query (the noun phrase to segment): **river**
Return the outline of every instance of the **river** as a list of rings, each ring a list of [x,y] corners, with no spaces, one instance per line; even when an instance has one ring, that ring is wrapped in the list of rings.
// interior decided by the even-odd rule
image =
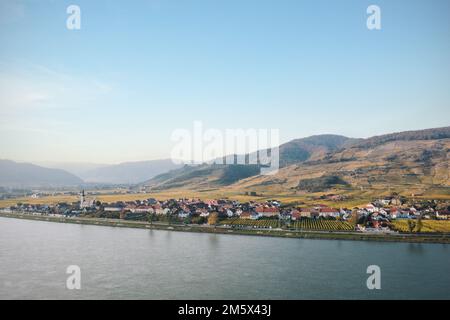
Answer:
[[[67,224],[6,218],[0,218],[0,299],[450,299],[450,245],[297,239],[194,233]],[[69,265],[79,266],[81,273],[81,290],[66,289],[66,270]],[[380,266],[381,290],[369,290],[366,285],[367,269],[371,265]]]

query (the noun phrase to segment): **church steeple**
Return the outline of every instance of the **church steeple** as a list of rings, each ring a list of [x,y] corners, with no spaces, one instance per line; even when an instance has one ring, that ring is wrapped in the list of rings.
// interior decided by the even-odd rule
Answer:
[[[83,208],[85,200],[85,194],[84,189],[83,189],[80,195],[80,208]]]

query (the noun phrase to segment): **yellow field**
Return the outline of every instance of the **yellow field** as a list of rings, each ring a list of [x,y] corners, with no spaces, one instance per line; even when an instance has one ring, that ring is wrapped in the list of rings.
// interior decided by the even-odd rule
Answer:
[[[95,196],[98,201],[106,202],[141,200],[151,198],[155,198],[159,200],[164,200],[172,198],[198,198],[204,200],[226,198],[243,202],[254,201],[259,202],[263,202],[270,199],[275,199],[279,200],[284,204],[305,207],[320,203],[328,205],[335,208],[351,208],[368,203],[371,199],[384,196],[395,190],[381,189],[350,190],[338,189],[331,191],[336,194],[344,194],[350,199],[336,202],[329,200],[318,199],[323,193],[311,193],[307,194],[294,191],[288,192],[277,192],[268,188],[259,192],[257,196],[244,195],[244,191],[226,187],[219,189],[196,190],[182,189],[131,194],[125,193],[123,189],[111,190],[96,190],[94,191],[101,194]],[[5,207],[14,205],[18,203],[43,204],[55,204],[59,202],[66,202],[70,203],[79,201],[79,196],[61,195],[56,195],[33,199],[30,197],[23,197],[12,199],[0,200],[0,207]],[[427,195],[422,194],[420,198],[435,199],[450,199],[450,195],[443,194],[442,191]],[[87,190],[87,196],[91,197],[89,190]]]
[[[150,198],[154,198],[160,200],[166,200],[172,198],[198,198],[203,200],[214,199],[221,199],[226,198],[243,202],[253,201],[262,202],[272,199],[280,200],[284,204],[307,206],[318,203],[328,204],[333,207],[352,207],[364,204],[368,202],[370,198],[365,196],[356,198],[350,200],[339,202],[335,202],[327,200],[317,200],[316,198],[321,195],[320,193],[307,195],[292,193],[268,194],[259,194],[255,196],[246,195],[242,192],[238,192],[225,189],[217,189],[201,190],[197,191],[184,189],[143,193],[130,194],[124,193],[115,193],[104,191],[99,195],[91,196],[87,190],[87,197],[93,197],[102,202],[128,201],[137,200],[142,200]],[[79,197],[67,195],[56,195],[54,196],[49,196],[33,199],[30,197],[23,197],[12,199],[0,200],[0,207],[5,207],[15,205],[18,203],[39,204],[55,204],[59,202],[66,202],[70,203],[79,201]]]
[[[450,232],[450,221],[448,220],[422,220],[422,224],[423,226],[421,230],[421,232]],[[399,219],[401,220],[396,220],[391,223],[394,225],[395,229],[401,232],[409,232],[408,223],[407,224],[407,219]],[[417,220],[413,220],[413,222],[417,223]]]

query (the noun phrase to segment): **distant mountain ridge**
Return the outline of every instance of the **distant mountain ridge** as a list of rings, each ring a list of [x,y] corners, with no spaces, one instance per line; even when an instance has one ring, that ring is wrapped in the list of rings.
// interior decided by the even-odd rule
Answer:
[[[242,179],[259,174],[260,165],[241,165],[211,164],[202,164],[200,165],[186,165],[181,168],[170,171],[159,175],[143,183],[146,186],[150,185],[157,189],[163,190],[165,189],[182,188],[188,185],[195,188],[207,188],[210,186],[216,186],[214,187],[225,186],[234,183]]]
[[[333,152],[358,141],[358,139],[350,138],[340,135],[324,134],[322,135],[316,135],[300,139],[296,139],[281,145],[279,149],[280,157],[280,167],[284,167],[296,163],[302,162],[308,160],[320,158],[328,153]]]
[[[46,168],[29,163],[20,163],[9,160],[0,160],[0,186],[11,187],[44,187],[49,186],[53,187],[62,186],[73,186],[83,184],[83,180],[76,176],[63,170]]]
[[[374,137],[360,140],[336,152],[330,153],[319,159],[306,161],[283,168],[274,176],[254,176],[239,182],[231,187],[242,189],[263,190],[270,184],[272,192],[285,190],[313,191],[318,192],[327,190],[336,186],[349,188],[368,189],[375,188],[389,190],[415,190],[415,192],[420,193],[432,188],[441,188],[445,194],[450,194],[450,127],[403,132]]]
[[[86,182],[95,183],[126,184],[135,184],[149,179],[159,174],[175,169],[179,168],[183,165],[176,164],[170,159],[163,159],[161,160],[155,160],[131,162],[126,162],[115,165],[108,165],[96,168],[80,173],[80,177],[84,179]]]
[[[229,187],[235,189],[264,191],[268,189],[282,191],[300,189],[326,190],[336,184],[351,187],[369,187],[374,185],[383,186],[388,184],[406,186],[450,186],[450,127],[439,128],[395,133],[363,139],[356,139],[333,135],[320,135],[294,140],[279,146],[280,162],[280,169],[277,174],[265,176],[240,169],[236,172],[245,172],[245,174],[235,174],[232,181],[224,183],[223,175],[226,167],[233,168],[233,164],[218,166],[211,165],[189,166],[157,176],[142,184],[152,189],[163,189],[182,188],[189,189]]]
[[[363,147],[368,148],[376,146],[385,143],[393,141],[400,141],[423,140],[430,140],[445,139],[450,138],[450,127],[443,127],[439,128],[434,128],[421,130],[407,131],[375,136],[365,139],[359,139],[351,146],[356,147]]]
[[[177,170],[173,170],[155,177],[143,183],[143,185],[150,186],[160,189],[165,189],[189,186],[193,188],[201,188],[216,187],[231,184],[252,176],[258,175],[260,171],[260,165],[255,163],[249,164],[248,159],[249,155],[245,155],[245,165],[234,163],[226,163],[225,157],[214,160],[214,164],[192,165],[187,165]],[[339,135],[325,134],[323,135],[317,135],[290,141],[279,146],[279,161],[280,167],[285,167],[292,164],[323,157],[324,156],[358,140]],[[260,150],[249,156],[259,159]]]
[[[280,167],[284,167],[291,164],[313,159],[319,158],[325,154],[342,148],[343,147],[359,141],[359,139],[349,138],[341,135],[325,134],[320,135],[315,135],[304,138],[295,139],[281,145],[278,148],[279,153]],[[245,155],[234,155],[234,158],[240,157],[246,164],[250,164],[248,159],[258,159],[262,151],[258,149],[258,151]],[[209,162],[214,163],[227,164],[226,160],[231,156],[225,156]]]
[[[186,189],[222,188],[227,187],[245,190],[266,190],[267,188],[281,190],[325,190],[334,184],[344,185],[349,187],[394,184],[424,186],[450,186],[450,127],[400,132],[360,139],[331,134],[317,135],[290,141],[279,146],[279,172],[272,176],[260,176],[260,164],[221,164],[221,160],[214,164],[190,165],[175,164],[169,159],[132,162],[111,165],[66,163],[58,165],[77,170],[79,176],[57,168],[52,169],[28,163],[20,163],[8,160],[0,160],[0,186],[18,187],[27,186],[71,186],[85,183],[114,184],[135,184],[156,190],[182,188]]]
[[[60,169],[66,171],[75,175],[81,178],[88,171],[108,166],[108,164],[93,163],[85,162],[67,162],[47,161],[40,161],[33,164],[48,168]]]

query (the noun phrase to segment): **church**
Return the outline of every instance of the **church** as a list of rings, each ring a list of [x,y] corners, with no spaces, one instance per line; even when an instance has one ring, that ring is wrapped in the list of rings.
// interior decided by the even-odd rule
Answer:
[[[93,199],[91,199],[85,196],[85,192],[83,189],[82,192],[80,194],[80,209],[91,208],[95,206],[95,198]]]

